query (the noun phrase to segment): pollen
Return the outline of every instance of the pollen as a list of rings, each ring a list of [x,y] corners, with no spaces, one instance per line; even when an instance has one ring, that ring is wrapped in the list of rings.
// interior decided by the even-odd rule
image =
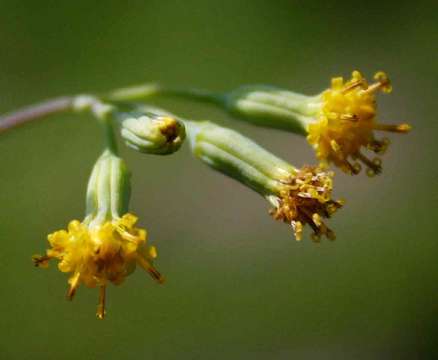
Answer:
[[[344,171],[351,174],[359,174],[363,164],[367,169],[367,175],[372,176],[381,172],[381,161],[379,157],[370,158],[363,153],[364,148],[380,156],[385,152],[389,144],[389,140],[385,138],[379,139],[375,137],[374,131],[383,131],[401,133],[407,133],[412,128],[407,124],[389,125],[376,122],[377,109],[376,104],[376,92],[390,93],[392,89],[391,83],[385,72],[377,72],[374,77],[375,82],[369,84],[359,71],[353,71],[351,80],[345,82],[342,77],[333,78],[329,89],[322,93],[322,106],[316,122],[308,125],[308,141],[314,148],[319,159],[324,163],[333,163]]]
[[[161,122],[160,131],[166,138],[168,142],[172,142],[178,137],[178,133],[180,125],[179,124],[176,119],[170,116],[164,116],[160,118]]]
[[[58,259],[58,268],[61,272],[69,273],[67,296],[68,300],[72,300],[81,283],[90,288],[99,288],[99,299],[96,317],[102,320],[105,316],[106,287],[110,283],[117,285],[121,284],[127,276],[133,272],[138,265],[148,272],[156,282],[162,283],[164,279],[160,273],[153,267],[152,260],[157,256],[155,247],[148,246],[146,242],[146,230],[135,227],[137,217],[129,213],[120,218],[105,222],[100,225],[91,226],[85,222],[74,220],[69,223],[67,230],[59,230],[47,236],[51,247],[46,252],[46,256],[36,255],[32,258],[36,267],[47,267],[50,259]]]
[[[327,227],[323,220],[331,217],[343,204],[341,200],[335,201],[331,199],[333,173],[320,168],[315,167],[305,166],[291,175],[289,180],[285,182],[276,202],[277,206],[273,208],[270,212],[274,219],[280,220],[292,226],[296,240],[302,240],[303,226],[308,224],[313,231],[312,239],[318,243],[323,235],[331,240],[335,240],[335,234],[331,229]]]

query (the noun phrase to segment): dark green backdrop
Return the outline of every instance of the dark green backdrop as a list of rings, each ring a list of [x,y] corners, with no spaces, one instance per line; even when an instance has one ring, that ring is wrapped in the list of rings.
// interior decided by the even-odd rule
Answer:
[[[289,228],[268,218],[266,202],[239,184],[211,171],[191,157],[187,148],[170,157],[147,156],[122,149],[133,174],[132,208],[140,217],[159,253],[158,267],[169,279],[164,286],[156,286],[147,275],[138,270],[123,286],[109,289],[108,315],[104,322],[94,319],[97,290],[81,289],[73,303],[65,302],[66,277],[53,266],[47,271],[33,268],[30,257],[46,248],[46,234],[83,215],[85,186],[92,165],[100,150],[100,131],[94,120],[86,116],[60,115],[0,136],[0,296],[0,359],[12,359],[341,359],[432,358],[438,327],[438,240],[436,235],[438,191],[436,94],[438,75],[437,2],[385,1],[380,2],[239,0],[133,1],[66,1],[2,0],[0,4],[0,113],[52,96],[108,89],[157,79],[170,85],[187,85],[225,91],[243,83],[270,83],[311,94],[323,90],[332,75],[348,75],[356,67],[368,76],[383,68],[395,82],[393,95],[379,97],[381,121],[413,123],[414,130],[409,136],[393,136],[390,150],[384,157],[384,173],[378,177],[336,175],[336,195],[348,201],[331,223],[339,238],[334,242],[323,241],[319,246],[308,240],[296,243]],[[296,165],[315,161],[312,152],[301,137],[237,123],[237,128]],[[224,114],[204,106],[162,100],[159,104],[188,117],[232,124]]]

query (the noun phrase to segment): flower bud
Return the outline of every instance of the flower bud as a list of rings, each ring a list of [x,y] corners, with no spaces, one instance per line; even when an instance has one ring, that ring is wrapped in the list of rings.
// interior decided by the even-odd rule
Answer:
[[[121,125],[121,135],[126,145],[140,152],[163,155],[170,154],[178,150],[182,144],[185,138],[185,128],[183,123],[174,116],[159,109],[148,107],[139,107],[133,111],[118,113],[116,115]]]

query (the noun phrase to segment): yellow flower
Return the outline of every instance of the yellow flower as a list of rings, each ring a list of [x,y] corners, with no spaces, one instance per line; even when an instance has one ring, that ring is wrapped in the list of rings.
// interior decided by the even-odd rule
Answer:
[[[146,230],[135,227],[137,217],[129,213],[119,218],[97,224],[90,223],[87,219],[82,223],[76,220],[70,222],[67,230],[56,231],[47,237],[51,247],[46,251],[46,255],[33,257],[35,265],[41,267],[47,267],[50,259],[59,259],[58,267],[60,271],[71,275],[68,281],[69,285],[66,298],[72,299],[78,287],[81,283],[90,288],[100,287],[99,303],[97,310],[97,317],[102,320],[105,315],[105,289],[110,282],[117,285],[123,282],[125,278],[135,270],[137,264],[147,271],[157,282],[162,283],[164,279],[153,266],[152,261],[157,255],[155,247],[146,245]]]
[[[335,201],[331,199],[333,172],[316,167],[305,166],[292,174],[288,180],[283,181],[282,189],[280,190],[279,195],[269,197],[268,199],[274,207],[270,212],[274,219],[281,220],[291,225],[294,231],[297,240],[301,240],[303,228],[304,224],[309,224],[313,231],[312,237],[314,241],[318,242],[323,235],[332,240],[336,239],[333,231],[326,226],[322,219],[328,218],[342,206],[343,202],[339,200]]]
[[[375,82],[369,85],[366,80],[358,71],[353,71],[351,80],[346,82],[342,77],[332,78],[331,88],[322,93],[322,104],[317,123],[308,124],[308,141],[316,150],[318,158],[324,162],[332,162],[346,172],[356,174],[360,172],[361,166],[357,159],[367,167],[367,174],[371,176],[381,171],[381,160],[377,157],[371,160],[362,153],[362,147],[381,155],[386,149],[389,143],[387,139],[375,139],[374,130],[407,133],[411,128],[408,124],[388,125],[376,122],[376,102],[375,95],[377,91],[391,92],[392,87],[388,78],[385,73],[379,72],[374,75]]]

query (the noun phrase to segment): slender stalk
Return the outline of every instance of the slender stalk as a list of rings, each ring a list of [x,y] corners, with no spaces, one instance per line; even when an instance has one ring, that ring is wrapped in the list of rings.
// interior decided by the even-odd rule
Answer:
[[[114,131],[114,127],[111,119],[110,118],[106,118],[106,119],[101,120],[103,128],[105,138],[105,142],[106,148],[108,148],[113,154],[118,155],[118,149],[116,137]]]
[[[34,120],[41,119],[53,114],[71,110],[73,102],[73,97],[66,96],[52,99],[36,104],[27,107],[0,117],[0,133],[1,133]]]
[[[147,84],[136,86],[123,88],[115,90],[100,97],[104,100],[113,101],[136,101],[149,99],[155,97],[172,97],[199,101],[207,103],[222,104],[224,97],[223,95],[200,89],[180,88],[175,88],[167,87],[157,84]]]

